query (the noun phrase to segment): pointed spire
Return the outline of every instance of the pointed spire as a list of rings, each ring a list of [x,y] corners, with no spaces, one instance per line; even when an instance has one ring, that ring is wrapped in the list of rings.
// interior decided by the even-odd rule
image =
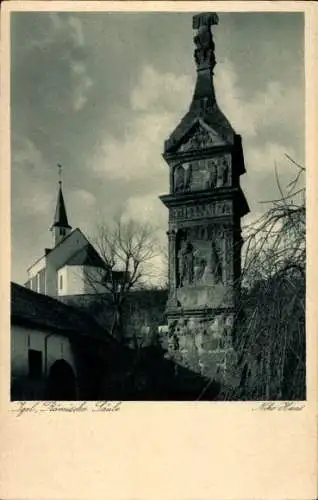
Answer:
[[[58,165],[59,173],[59,187],[56,207],[53,225],[52,227],[59,227],[70,228],[72,227],[68,224],[68,220],[65,205],[62,189],[62,167],[59,163]]]
[[[56,208],[55,213],[54,222],[53,226],[66,227],[70,227],[68,223],[68,220],[66,211],[64,199],[62,191],[62,187],[60,183],[59,189]]]

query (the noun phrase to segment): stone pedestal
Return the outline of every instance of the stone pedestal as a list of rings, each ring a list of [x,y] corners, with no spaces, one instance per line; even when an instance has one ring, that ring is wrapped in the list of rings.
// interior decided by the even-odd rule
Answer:
[[[208,378],[219,381],[224,384],[236,385],[238,382],[235,371],[236,361],[236,354],[232,344],[233,316],[233,312],[211,312],[198,314],[196,311],[192,314],[181,312],[174,315],[168,314],[169,335],[167,344],[168,356],[176,361],[181,365]]]

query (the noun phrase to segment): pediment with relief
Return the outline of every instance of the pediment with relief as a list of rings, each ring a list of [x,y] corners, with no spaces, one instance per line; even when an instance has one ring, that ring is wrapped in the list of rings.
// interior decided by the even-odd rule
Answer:
[[[219,135],[209,128],[200,122],[193,130],[190,136],[189,136],[183,141],[182,141],[177,149],[178,152],[185,152],[197,150],[201,150],[209,148],[216,146],[221,146],[226,143],[221,139]]]

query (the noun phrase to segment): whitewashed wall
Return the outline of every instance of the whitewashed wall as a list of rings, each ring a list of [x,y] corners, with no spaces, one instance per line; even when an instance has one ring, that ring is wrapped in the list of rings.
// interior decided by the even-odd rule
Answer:
[[[101,270],[91,266],[65,266],[60,269],[59,268],[57,281],[58,285],[58,296],[101,293],[105,293],[106,291],[105,287],[98,284],[101,276]],[[61,285],[61,276],[62,278],[62,288]]]
[[[55,248],[54,252],[52,252],[47,255],[46,278],[46,294],[55,297],[59,295],[58,290],[58,275],[57,270],[61,268],[64,264],[69,259],[78,251],[86,245],[88,241],[84,235],[77,228],[62,244]]]
[[[36,330],[17,325],[12,325],[11,332],[11,367],[12,375],[17,377],[28,376],[28,353],[29,349],[41,350],[43,363],[42,370],[43,375],[45,376],[45,338],[50,333],[39,330],[41,329]],[[55,361],[62,359],[69,363],[76,374],[76,368],[75,361],[70,342],[68,338],[54,333],[54,334],[47,339],[47,373],[49,373],[50,368]]]
[[[83,270],[83,266],[65,266],[58,270],[58,294],[59,296],[83,294],[85,291],[84,275]],[[62,277],[62,287],[60,286]]]

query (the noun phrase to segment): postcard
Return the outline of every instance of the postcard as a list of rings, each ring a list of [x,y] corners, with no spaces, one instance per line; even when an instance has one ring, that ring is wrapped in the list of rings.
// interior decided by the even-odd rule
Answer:
[[[1,249],[2,334],[1,383],[1,498],[43,500],[97,498],[135,500],[163,498],[184,500],[223,499],[312,499],[317,497],[316,394],[317,316],[315,302],[317,239],[315,217],[317,206],[315,133],[317,129],[317,7],[309,2],[158,2],[7,1],[2,11],[2,130],[1,215],[3,234]]]

